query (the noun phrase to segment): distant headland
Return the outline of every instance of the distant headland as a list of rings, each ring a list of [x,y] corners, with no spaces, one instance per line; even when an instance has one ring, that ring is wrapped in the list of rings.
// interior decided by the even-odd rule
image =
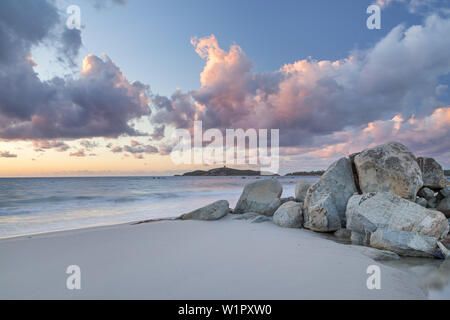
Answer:
[[[261,171],[251,170],[243,170],[230,168],[226,167],[216,168],[207,171],[203,170],[197,170],[184,173],[180,176],[262,176],[280,176],[277,174],[269,174],[261,173]],[[286,174],[286,176],[321,176],[324,171],[317,171],[305,172],[298,172],[290,173]],[[175,176],[179,176],[181,175],[177,175]]]

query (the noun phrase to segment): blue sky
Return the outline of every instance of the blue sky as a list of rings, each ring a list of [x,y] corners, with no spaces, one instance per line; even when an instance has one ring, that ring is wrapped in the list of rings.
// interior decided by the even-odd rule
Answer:
[[[109,5],[101,9],[94,8],[91,0],[64,0],[58,2],[61,10],[71,4],[79,5],[82,11],[83,37],[82,55],[107,53],[131,80],[139,80],[150,85],[155,92],[166,95],[170,94],[177,88],[188,90],[196,89],[200,85],[199,74],[203,70],[204,63],[195,52],[190,42],[191,37],[201,37],[213,34],[217,37],[222,48],[227,48],[233,43],[240,45],[254,63],[255,71],[271,71],[279,69],[283,64],[309,57],[318,60],[335,60],[347,57],[350,51],[356,49],[363,50],[368,48],[385,36],[392,28],[399,24],[411,25],[420,23],[423,19],[423,15],[410,13],[403,3],[394,3],[382,12],[382,30],[369,30],[366,26],[367,14],[366,9],[374,1],[334,0],[304,1],[299,0],[261,1],[251,0],[243,1],[235,0],[225,1],[197,0],[193,1],[177,0],[131,0],[124,6]],[[39,49],[40,70],[45,77],[57,73],[55,65],[47,63],[52,56],[44,49]]]

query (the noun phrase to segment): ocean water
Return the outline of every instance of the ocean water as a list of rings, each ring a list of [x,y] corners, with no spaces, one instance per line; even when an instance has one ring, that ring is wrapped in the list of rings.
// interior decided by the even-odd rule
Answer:
[[[107,225],[151,219],[170,218],[188,212],[217,200],[225,199],[229,201],[231,208],[235,205],[242,191],[244,185],[257,179],[270,179],[270,177],[133,177],[89,177],[87,178],[26,178],[0,179],[0,238],[54,231],[103,225]],[[283,197],[293,196],[297,177],[276,177],[283,185]],[[317,181],[318,177],[301,177],[312,183]]]

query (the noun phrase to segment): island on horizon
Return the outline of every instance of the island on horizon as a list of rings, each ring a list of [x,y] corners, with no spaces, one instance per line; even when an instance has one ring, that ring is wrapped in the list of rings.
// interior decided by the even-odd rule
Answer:
[[[245,170],[229,168],[225,166],[224,167],[211,169],[206,171],[204,170],[198,170],[187,172],[181,175],[174,175],[177,176],[281,176],[277,174],[271,174],[262,172],[257,170]],[[321,176],[325,171],[302,171],[300,172],[289,173],[284,176]]]

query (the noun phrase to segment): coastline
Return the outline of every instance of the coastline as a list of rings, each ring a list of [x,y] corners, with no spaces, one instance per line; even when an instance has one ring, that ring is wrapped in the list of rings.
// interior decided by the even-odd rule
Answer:
[[[405,273],[370,259],[354,248],[325,239],[319,235],[305,229],[282,229],[270,222],[256,224],[233,219],[231,214],[221,220],[212,222],[194,221],[159,221],[137,224],[129,223],[23,236],[0,240],[0,299],[7,299],[183,299],[426,299],[423,292],[414,282],[413,278]],[[81,266],[82,290],[66,290],[66,267],[73,264]],[[374,264],[380,265],[382,277],[381,290],[367,290],[367,267]]]

